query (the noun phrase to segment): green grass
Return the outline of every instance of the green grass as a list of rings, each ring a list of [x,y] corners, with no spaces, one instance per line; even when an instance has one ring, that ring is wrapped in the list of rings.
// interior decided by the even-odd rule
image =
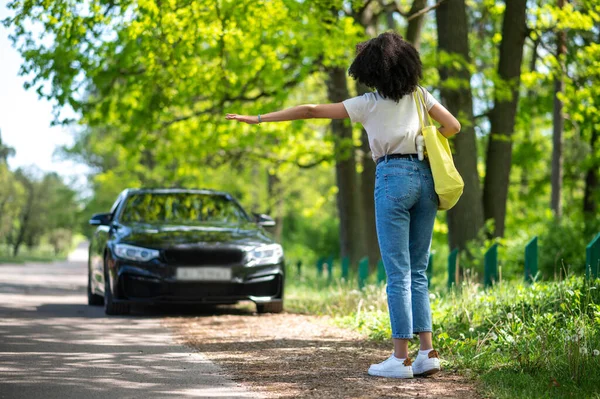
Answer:
[[[33,248],[29,248],[26,246],[21,246],[19,253],[16,257],[12,257],[12,247],[5,244],[0,244],[0,264],[21,264],[31,262],[43,263],[66,260],[69,252],[76,248],[79,243],[88,240],[84,235],[78,233],[73,235],[70,248],[57,255],[54,252],[53,247],[44,241],[39,245]]]
[[[4,245],[0,245],[0,264],[21,264],[31,262],[50,262],[64,260],[68,257],[64,254],[55,255],[54,252],[50,246],[42,245],[38,247],[30,249],[24,246],[20,249],[19,254],[15,257],[12,256],[12,249],[8,246]]]
[[[530,286],[517,282],[504,282],[486,291],[478,284],[468,282],[453,291],[432,289],[430,294],[434,324],[434,344],[446,361],[446,367],[457,368],[467,374],[476,376],[482,392],[488,397],[507,398],[523,397],[540,398],[555,397],[600,398],[600,354],[600,322],[600,280],[588,285],[581,277],[572,276],[561,282],[536,283]],[[373,340],[388,340],[391,334],[384,286],[372,284],[359,291],[354,283],[335,281],[329,284],[312,274],[299,277],[294,274],[287,279],[286,308],[292,312],[332,315],[338,324],[361,331]],[[416,350],[418,340],[414,340],[410,349]]]

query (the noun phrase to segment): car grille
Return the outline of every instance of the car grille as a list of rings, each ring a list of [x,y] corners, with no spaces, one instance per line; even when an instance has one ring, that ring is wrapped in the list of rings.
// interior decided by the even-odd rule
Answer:
[[[201,266],[206,265],[225,265],[238,264],[242,263],[244,255],[243,251],[239,249],[168,249],[164,251],[164,256],[167,264],[175,265]]]
[[[268,281],[254,282],[250,281],[244,284],[234,283],[208,283],[204,282],[176,283],[168,283],[146,278],[126,275],[121,281],[124,294],[128,299],[144,298],[148,299],[153,298],[162,298],[166,300],[203,300],[223,298],[235,298],[242,299],[251,296],[272,296],[280,295],[280,291],[282,282],[282,277],[278,275],[272,280]]]

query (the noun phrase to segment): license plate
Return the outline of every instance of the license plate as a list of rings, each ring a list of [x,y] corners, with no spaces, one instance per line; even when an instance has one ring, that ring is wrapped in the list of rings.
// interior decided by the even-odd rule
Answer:
[[[227,268],[205,267],[187,267],[185,268],[177,268],[176,275],[176,279],[180,281],[231,281],[231,269]]]

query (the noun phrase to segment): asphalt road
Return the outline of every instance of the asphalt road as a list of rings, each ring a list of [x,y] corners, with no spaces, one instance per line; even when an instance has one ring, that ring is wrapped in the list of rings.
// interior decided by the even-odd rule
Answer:
[[[86,251],[83,245],[65,263],[14,265],[0,265],[0,398],[59,398],[63,399],[126,398],[172,398],[211,397],[244,398],[256,396],[228,379],[221,369],[200,354],[175,343],[172,335],[160,325],[160,315],[146,314],[124,317],[106,317],[102,307],[87,307],[86,289],[87,275],[85,262]]]

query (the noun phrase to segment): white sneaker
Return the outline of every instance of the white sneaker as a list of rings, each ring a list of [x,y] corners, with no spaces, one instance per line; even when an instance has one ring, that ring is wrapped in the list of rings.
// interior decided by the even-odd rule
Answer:
[[[426,376],[434,374],[441,370],[439,356],[436,350],[432,350],[426,355],[418,355],[412,366],[414,375],[417,376]]]
[[[376,376],[394,378],[413,378],[413,370],[411,366],[412,362],[410,358],[403,360],[396,358],[393,353],[389,358],[379,364],[375,364],[371,365],[368,371],[368,375]]]

